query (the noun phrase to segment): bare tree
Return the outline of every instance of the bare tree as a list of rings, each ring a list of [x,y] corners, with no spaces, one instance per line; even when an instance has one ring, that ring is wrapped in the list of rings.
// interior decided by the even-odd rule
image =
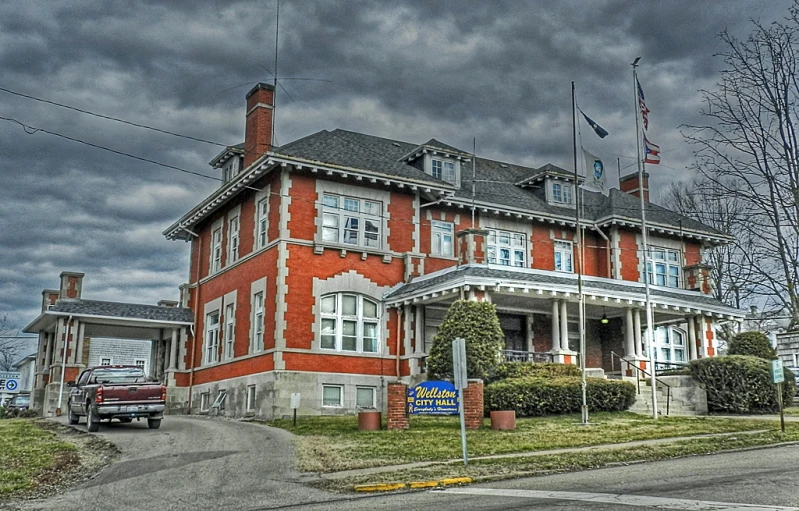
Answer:
[[[713,185],[713,193],[736,209],[744,219],[739,226],[755,245],[742,252],[740,264],[751,268],[751,275],[743,274],[746,292],[764,302],[767,308],[788,310],[792,316],[791,327],[799,326],[799,165],[797,159],[799,147],[795,129],[798,120],[799,83],[797,76],[799,41],[799,0],[795,0],[789,16],[782,22],[765,26],[753,21],[754,30],[746,40],[739,40],[725,31],[720,36],[727,49],[720,54],[726,66],[715,91],[702,90],[705,103],[703,114],[709,121],[707,126],[686,126],[683,134],[688,142],[695,145],[695,168],[705,180]]]
[[[11,371],[21,352],[21,347],[19,343],[19,338],[14,336],[15,328],[11,326],[6,315],[0,319],[0,371]]]

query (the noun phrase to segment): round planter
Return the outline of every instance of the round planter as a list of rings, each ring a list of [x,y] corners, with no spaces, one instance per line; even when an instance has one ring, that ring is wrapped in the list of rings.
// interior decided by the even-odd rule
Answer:
[[[381,411],[361,411],[358,415],[358,426],[360,431],[376,431],[381,429]]]
[[[494,430],[516,430],[515,410],[508,411],[490,411],[491,429]]]

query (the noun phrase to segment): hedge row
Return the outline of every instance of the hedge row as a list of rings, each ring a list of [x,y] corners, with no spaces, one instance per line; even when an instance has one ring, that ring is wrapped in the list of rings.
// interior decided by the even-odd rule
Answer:
[[[513,362],[506,362],[499,365],[489,376],[488,382],[514,378],[533,377],[552,378],[573,376],[580,377],[581,373],[579,367],[573,364],[553,363]]]
[[[580,412],[582,403],[581,381],[579,377],[571,376],[553,378],[533,377],[512,378],[494,382],[486,386],[484,392],[484,400],[486,412],[501,410],[515,410],[517,417],[527,417]],[[622,411],[627,409],[634,403],[636,390],[634,385],[624,381],[587,378],[587,402],[589,411]]]
[[[722,357],[706,358],[695,360],[690,363],[691,374],[700,382],[707,391],[708,409],[712,412],[739,413],[772,413],[778,411],[777,393],[772,382],[770,361],[751,356],[730,355]],[[783,402],[788,406],[797,390],[793,373],[786,369],[783,387]]]

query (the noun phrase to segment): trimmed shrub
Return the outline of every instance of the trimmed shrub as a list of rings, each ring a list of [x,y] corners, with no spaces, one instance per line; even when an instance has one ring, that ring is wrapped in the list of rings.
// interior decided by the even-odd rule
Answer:
[[[741,413],[773,413],[778,411],[777,393],[771,378],[771,366],[769,361],[753,356],[729,355],[722,357],[705,358],[691,361],[690,365],[691,373],[703,386],[707,391],[708,409],[712,412]],[[783,387],[783,401],[786,405],[791,402],[796,390],[792,372],[786,369]]]
[[[513,378],[530,377],[555,378],[555,377],[572,376],[580,377],[581,373],[579,367],[573,364],[553,363],[513,362],[506,362],[497,366],[496,370],[489,374],[489,382]]]
[[[767,360],[773,360],[777,358],[775,350],[771,347],[771,343],[766,335],[760,332],[752,331],[739,333],[730,341],[727,354],[730,355],[740,355],[757,357]]]
[[[484,400],[486,412],[501,410],[515,410],[518,417],[528,417],[559,414],[580,413],[582,402],[581,382],[579,377],[571,376],[553,378],[529,377],[505,379],[486,385],[484,392]],[[589,411],[622,411],[627,409],[634,403],[636,390],[634,385],[624,381],[587,378],[587,402]]]
[[[467,373],[468,377],[486,380],[488,375],[495,370],[501,359],[505,340],[494,305],[490,303],[460,300],[453,303],[448,310],[442,324],[434,338],[427,361],[430,378],[451,380],[453,376],[452,341],[459,337],[465,339],[466,343]]]

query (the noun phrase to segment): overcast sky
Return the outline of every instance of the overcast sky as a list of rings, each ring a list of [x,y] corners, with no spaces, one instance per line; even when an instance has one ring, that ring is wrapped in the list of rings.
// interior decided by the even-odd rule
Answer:
[[[653,189],[690,177],[691,150],[679,133],[680,124],[702,122],[700,89],[714,87],[723,63],[714,54],[722,49],[717,33],[725,29],[743,39],[750,33],[752,17],[766,23],[786,17],[791,0],[661,1],[620,0],[502,1],[400,1],[382,2],[282,0],[280,16],[278,76],[285,77],[277,96],[276,141],[280,145],[320,130],[341,128],[417,143],[434,138],[470,152],[475,137],[478,155],[536,167],[549,162],[570,169],[572,164],[570,81],[576,81],[578,104],[611,134],[601,141],[582,123],[583,145],[615,166],[618,156],[625,175],[635,167],[635,116],[630,61],[641,55],[639,75],[650,110],[649,140],[661,146],[663,165],[650,168]],[[273,80],[275,45],[275,1],[85,2],[2,2],[0,13],[0,88],[222,144],[243,142],[245,93],[257,82]],[[178,286],[188,279],[188,244],[166,240],[160,232],[219,186],[217,182],[105,151],[0,120],[0,261],[0,313],[21,328],[38,316],[42,289],[58,287],[61,270],[85,272],[83,298],[156,304],[159,299],[178,299]],[[105,120],[0,91],[0,116],[98,145],[218,178],[207,163],[222,148]]]

